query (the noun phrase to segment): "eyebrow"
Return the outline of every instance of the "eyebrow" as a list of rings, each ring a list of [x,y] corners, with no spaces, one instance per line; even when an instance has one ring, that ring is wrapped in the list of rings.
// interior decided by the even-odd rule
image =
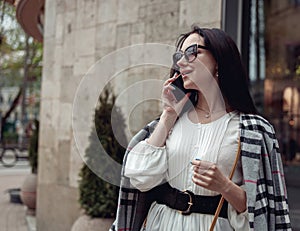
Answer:
[[[197,47],[200,48],[208,50],[210,49],[206,46],[200,45],[198,43]]]
[[[185,52],[188,48],[192,46],[197,45],[197,48],[201,48],[207,50],[209,50],[209,48],[203,45],[200,45],[196,43],[194,44],[193,44],[189,46],[183,51],[181,50],[183,49],[178,50],[182,52]]]

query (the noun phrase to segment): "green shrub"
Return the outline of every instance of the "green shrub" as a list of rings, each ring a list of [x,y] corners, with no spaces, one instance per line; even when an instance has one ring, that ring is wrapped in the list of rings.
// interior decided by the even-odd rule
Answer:
[[[80,194],[79,202],[81,206],[89,216],[94,217],[110,218],[115,217],[117,207],[118,193],[118,188],[115,186],[103,180],[90,169],[101,169],[100,174],[108,173],[109,174],[116,174],[120,177],[120,172],[112,171],[112,168],[105,157],[106,153],[110,155],[115,160],[121,164],[125,150],[123,147],[115,138],[111,123],[111,115],[117,123],[119,135],[118,133],[117,137],[124,137],[127,144],[125,133],[125,124],[123,116],[118,107],[114,107],[115,97],[111,89],[107,87],[99,99],[99,105],[96,109],[94,118],[97,135],[91,133],[89,139],[90,143],[85,154],[85,158],[87,165],[83,166],[80,172],[79,190]],[[100,152],[95,153],[100,140],[104,150],[100,150]],[[113,109],[115,113],[111,113]]]
[[[6,144],[17,144],[18,140],[18,134],[14,132],[10,132],[6,131],[3,134],[3,140],[5,143]]]

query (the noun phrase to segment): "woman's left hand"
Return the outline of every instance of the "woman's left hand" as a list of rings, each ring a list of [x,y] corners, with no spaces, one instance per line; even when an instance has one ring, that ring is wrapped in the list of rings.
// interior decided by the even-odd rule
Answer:
[[[245,211],[247,209],[246,202],[247,198],[246,193],[242,188],[234,183],[221,172],[216,164],[211,162],[206,161],[192,160],[194,174],[193,175],[192,180],[195,184],[210,190],[215,191],[223,195],[226,200],[240,213]]]
[[[192,181],[197,185],[205,188],[210,190],[218,192],[222,194],[226,191],[226,188],[229,187],[230,181],[226,176],[224,176],[222,172],[221,172],[216,164],[211,162],[199,160],[194,160],[192,161],[193,167],[193,174]]]

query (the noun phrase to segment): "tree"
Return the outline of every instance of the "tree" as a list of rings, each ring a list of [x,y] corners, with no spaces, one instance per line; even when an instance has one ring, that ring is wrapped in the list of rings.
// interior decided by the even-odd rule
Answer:
[[[4,126],[7,120],[16,107],[21,103],[21,120],[24,127],[26,120],[26,93],[35,91],[39,91],[40,87],[41,74],[42,70],[42,44],[36,41],[32,38],[26,35],[18,23],[15,16],[15,7],[1,0],[1,12],[0,16],[1,20],[0,41],[0,92],[2,87],[19,86],[19,90],[12,102],[9,109],[5,112],[2,112],[2,117],[0,122],[1,128],[1,137],[3,137]],[[37,103],[36,107],[40,107]]]
[[[103,173],[106,172],[112,172],[112,167],[107,162],[105,156],[105,152],[109,154],[115,161],[121,163],[125,150],[123,147],[115,138],[111,122],[111,115],[114,121],[118,124],[118,131],[120,134],[116,137],[122,137],[126,139],[125,131],[125,123],[119,107],[114,107],[115,97],[110,87],[107,87],[99,99],[99,107],[96,109],[94,118],[98,140],[93,139],[95,134],[90,134],[90,144],[86,151],[85,155],[87,164],[82,167],[80,174],[81,178],[79,184],[80,197],[79,201],[86,214],[92,217],[110,218],[115,217],[115,213],[117,208],[118,191],[117,187],[103,180],[90,169],[94,169],[101,168]],[[103,149],[99,153],[95,153],[96,147],[99,141],[101,142]],[[120,172],[112,174],[120,174]]]
[[[0,47],[0,73],[1,77],[0,82],[0,86],[11,86],[16,84],[14,83],[19,83],[22,79],[20,71],[23,68],[25,44],[25,39],[26,37],[24,32],[18,23],[15,16],[15,7],[9,4],[5,1],[1,1],[1,21],[0,36],[1,40]]]

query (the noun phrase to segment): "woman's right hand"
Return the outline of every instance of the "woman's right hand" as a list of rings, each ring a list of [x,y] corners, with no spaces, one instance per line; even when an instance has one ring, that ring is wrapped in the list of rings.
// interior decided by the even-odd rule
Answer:
[[[179,75],[175,75],[175,76],[169,79],[164,83],[162,92],[163,110],[162,114],[158,123],[155,129],[147,141],[149,144],[160,147],[164,146],[167,138],[171,129],[172,129],[175,123],[178,116],[182,110],[186,102],[188,101],[189,97],[189,93],[187,94],[178,102],[175,97],[172,91],[174,88],[171,84],[178,76]]]
[[[162,94],[163,110],[163,114],[165,114],[168,116],[177,118],[178,116],[181,112],[184,106],[189,99],[189,97],[190,93],[188,93],[179,101],[177,101],[172,91],[174,90],[174,87],[172,86],[172,82],[176,80],[175,79],[179,77],[179,74],[175,74],[174,76],[165,81],[164,85],[163,86]]]

